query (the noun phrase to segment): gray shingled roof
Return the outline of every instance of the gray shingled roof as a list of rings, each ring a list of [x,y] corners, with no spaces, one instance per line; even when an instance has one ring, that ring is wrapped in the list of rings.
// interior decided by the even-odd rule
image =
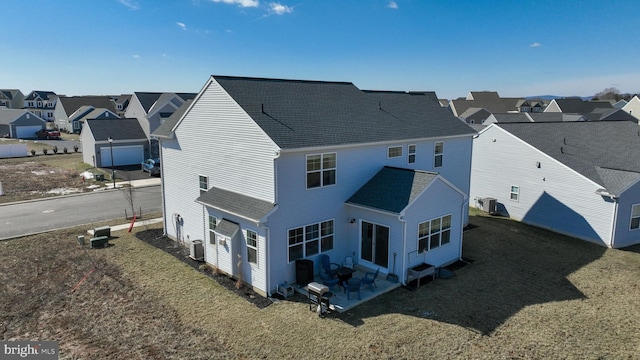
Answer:
[[[569,113],[586,114],[591,112],[597,108],[612,108],[611,102],[601,101],[584,101],[579,98],[566,98],[564,99],[555,99],[556,103],[560,108],[563,113]]]
[[[89,126],[95,140],[96,141],[105,141],[110,137],[116,140],[142,140],[147,138],[137,119],[100,119],[98,120],[86,120],[86,126]]]
[[[423,190],[436,178],[438,174],[431,172],[398,168],[385,166],[354,194],[347,200],[346,204],[352,204],[399,214],[422,193]]]
[[[278,146],[285,149],[349,144],[475,134],[473,130],[453,116],[446,108],[441,107],[434,92],[396,92],[362,91],[351,83],[247,78],[219,76],[213,77]]]
[[[563,113],[557,112],[550,112],[534,113],[528,113],[528,115],[532,118],[534,122],[562,122],[563,120]]]
[[[626,121],[613,121],[611,122],[578,122],[546,123],[498,123],[494,125],[507,131],[584,176],[599,184],[612,193],[625,188],[640,174],[640,163],[636,157],[640,152],[640,127],[637,123]]]
[[[64,107],[67,117],[70,117],[75,111],[84,106],[91,106],[95,108],[104,108],[109,110],[115,113],[116,111],[115,103],[111,99],[109,96],[71,96],[73,97],[60,96],[58,99]]]
[[[168,118],[151,134],[159,137],[167,138],[171,136],[173,127],[177,124],[180,119],[184,114],[193,101],[192,99],[189,99]]]
[[[239,224],[226,219],[222,219],[217,225],[214,231],[216,233],[230,238],[234,236],[235,234],[239,229]]]
[[[224,211],[228,213],[237,215],[251,220],[258,221],[272,211],[275,205],[269,202],[219,188],[213,187],[197,198],[196,202]]]
[[[148,113],[148,112],[151,107],[157,100],[162,94],[161,92],[135,92],[134,94],[138,99],[146,113]]]
[[[39,97],[44,100],[48,100],[51,96],[56,96],[55,92],[49,91],[41,91],[35,90],[26,96],[24,100],[33,100]]]
[[[36,115],[32,113],[27,110],[21,109],[2,109],[0,112],[0,124],[5,125],[9,125],[13,124],[16,120],[20,120],[25,114],[29,114],[29,119],[25,119],[21,120],[21,125],[44,125],[45,121]]]
[[[531,122],[530,118],[524,113],[503,113],[501,114],[493,114],[493,115],[498,123],[512,123],[527,122]]]

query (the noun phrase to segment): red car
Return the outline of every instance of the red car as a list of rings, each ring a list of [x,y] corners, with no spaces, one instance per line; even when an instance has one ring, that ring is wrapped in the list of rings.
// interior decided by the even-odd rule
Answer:
[[[43,129],[35,133],[36,134],[37,138],[44,139],[60,139],[60,133],[59,131]]]

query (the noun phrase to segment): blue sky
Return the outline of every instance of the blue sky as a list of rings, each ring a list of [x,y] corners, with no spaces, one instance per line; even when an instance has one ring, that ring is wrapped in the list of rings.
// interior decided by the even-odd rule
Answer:
[[[622,92],[640,93],[640,49],[637,38],[640,28],[640,7],[633,1],[546,1],[370,0],[366,1],[328,0],[171,0],[31,0],[2,7],[0,27],[4,39],[0,43],[0,88],[18,88],[26,94],[33,90],[51,90],[64,95],[116,94],[146,91],[198,92],[211,74],[352,82],[361,89],[388,90],[436,91],[440,98],[457,98],[471,91],[492,90],[503,96],[522,96],[552,94],[588,96],[609,87],[616,87]]]

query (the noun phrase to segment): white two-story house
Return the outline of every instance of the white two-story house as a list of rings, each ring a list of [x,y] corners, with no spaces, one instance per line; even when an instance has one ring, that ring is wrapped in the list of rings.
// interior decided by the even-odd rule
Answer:
[[[212,76],[194,100],[180,109],[153,133],[160,139],[165,232],[172,238],[187,243],[202,239],[206,262],[250,285],[262,294],[270,295],[282,281],[296,282],[296,260],[314,260],[315,272],[319,272],[319,254],[325,254],[338,264],[350,255],[361,265],[381,272],[398,274],[403,283],[407,278],[407,269],[423,262],[438,266],[448,265],[461,257],[463,228],[467,222],[473,130],[440,105],[434,92],[392,92],[364,91],[349,83]]]

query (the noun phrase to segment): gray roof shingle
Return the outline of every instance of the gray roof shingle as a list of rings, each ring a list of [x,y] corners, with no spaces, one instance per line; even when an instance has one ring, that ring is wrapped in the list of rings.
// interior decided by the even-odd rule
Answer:
[[[284,149],[325,146],[462,135],[473,135],[475,131],[456,118],[445,108],[441,107],[434,92],[406,92],[362,91],[351,83],[213,76],[215,79],[278,146]]]
[[[181,107],[171,114],[171,116],[164,121],[151,135],[161,137],[166,138],[171,137],[173,127],[175,126],[182,117],[193,101],[194,100],[190,99],[184,102]]]
[[[69,117],[80,108],[84,106],[91,106],[95,108],[104,108],[109,110],[115,113],[116,111],[115,103],[114,103],[109,96],[73,96],[71,97],[61,96],[57,99],[64,107],[65,112],[68,118]]]
[[[272,211],[275,205],[267,201],[258,199],[234,192],[219,188],[213,187],[206,192],[198,197],[195,201],[205,205],[252,220],[258,221]]]
[[[91,130],[95,141],[105,141],[110,137],[116,140],[142,140],[147,138],[137,119],[100,119],[98,120],[86,120],[86,124]]]
[[[425,188],[439,175],[436,173],[417,170],[405,169],[385,166],[355,193],[347,200],[346,204],[352,204],[399,214],[420,195]]]
[[[640,164],[637,160],[637,154],[640,154],[640,128],[638,124],[630,121],[599,122],[558,122],[547,123],[543,122],[525,123],[498,123],[494,125],[505,130],[553,158],[605,188],[613,193],[628,186],[630,181],[635,181],[637,174],[640,174]]]

